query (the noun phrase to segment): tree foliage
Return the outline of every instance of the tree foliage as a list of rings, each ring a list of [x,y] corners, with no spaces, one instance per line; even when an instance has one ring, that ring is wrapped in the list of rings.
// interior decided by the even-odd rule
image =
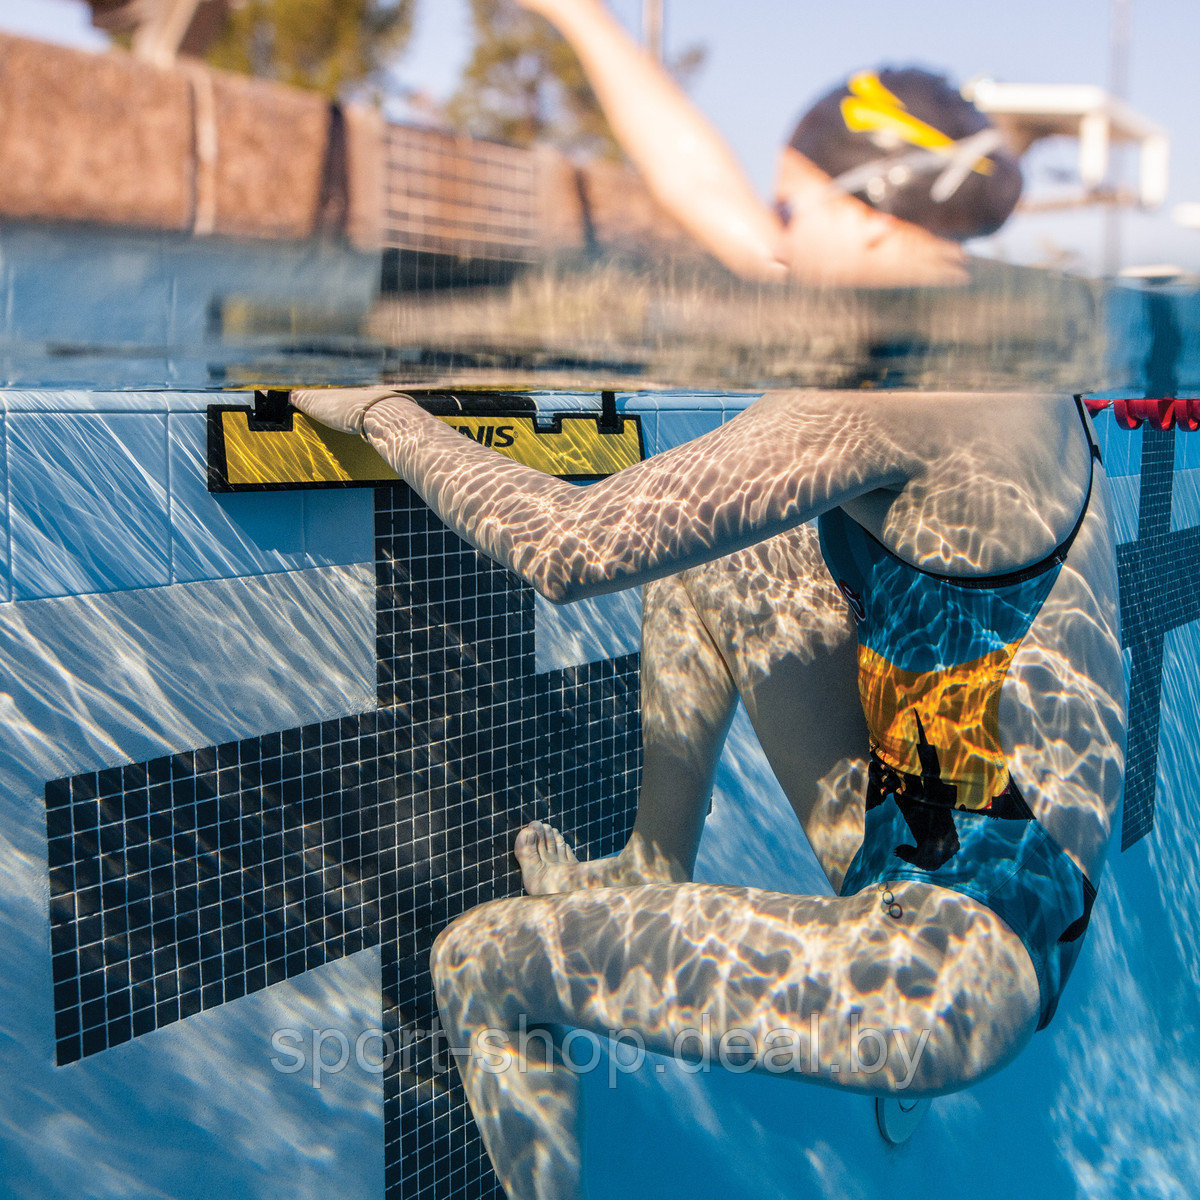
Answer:
[[[352,85],[368,82],[394,59],[411,35],[415,0],[246,0],[234,7],[222,31],[205,56],[212,65],[319,91],[333,98]]]
[[[512,0],[469,0],[476,44],[459,89],[448,106],[448,117],[456,127],[475,136],[493,138],[521,146],[547,140],[570,154],[619,158],[621,153],[575,53],[549,22],[518,7]],[[669,66],[678,77],[687,77],[703,63],[704,51],[693,47]]]

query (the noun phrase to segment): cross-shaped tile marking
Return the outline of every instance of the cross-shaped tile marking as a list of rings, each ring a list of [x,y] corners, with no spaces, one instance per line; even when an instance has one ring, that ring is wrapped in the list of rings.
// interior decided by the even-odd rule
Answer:
[[[530,816],[551,814],[589,855],[612,853],[622,845],[632,822],[641,765],[637,656],[535,675],[532,592],[452,535],[405,487],[376,489],[378,711],[52,782],[46,788],[57,1054],[62,1065],[372,945],[380,948],[383,976],[382,1029],[414,1054],[397,1056],[384,1077],[385,1175],[388,1200],[435,1200],[502,1195],[476,1136],[460,1087],[431,1037],[435,1010],[426,961],[435,935],[457,913],[519,887],[510,850],[515,832]]]
[[[1143,432],[1137,540],[1117,547],[1123,644],[1132,651],[1128,743],[1121,839],[1122,851],[1129,848],[1153,829],[1160,723],[1164,641],[1166,633],[1200,618],[1200,592],[1195,583],[1200,567],[1200,528],[1170,532],[1176,431],[1146,427]]]

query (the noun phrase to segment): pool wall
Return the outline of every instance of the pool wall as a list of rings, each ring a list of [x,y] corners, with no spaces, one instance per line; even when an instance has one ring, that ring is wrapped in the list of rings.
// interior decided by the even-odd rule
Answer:
[[[306,322],[324,329],[323,349],[336,348],[337,334],[357,330],[375,298],[379,271],[378,256],[345,245],[310,241],[255,242],[227,237],[194,239],[178,232],[71,226],[4,220],[0,222],[0,381],[11,387],[40,385],[96,391],[98,382],[115,389],[154,387],[180,389],[216,386],[237,381],[247,357],[278,362],[277,346],[287,345],[293,366],[320,382],[329,364],[311,364],[312,353],[304,354]]]
[[[7,1176],[27,1195],[381,1195],[444,1195],[486,1175],[460,1099],[432,1064],[434,1014],[425,961],[434,935],[457,910],[515,888],[510,840],[522,821],[552,810],[588,853],[612,852],[626,836],[638,774],[637,613],[628,596],[561,615],[460,544],[401,488],[212,496],[206,489],[206,405],[231,394],[7,392],[5,398],[4,644],[8,746],[3,760],[4,970],[0,1049],[13,1091],[1,1107]],[[422,1037],[383,1072],[357,1060],[313,1088],[313,1030],[333,1038]],[[271,1037],[298,1031],[310,1063],[293,1072]],[[455,1185],[447,1192],[447,1148],[457,1145]]]
[[[0,526],[0,643],[4,653],[6,749],[0,760],[0,1054],[3,1190],[29,1197],[465,1197],[497,1194],[455,1083],[438,1056],[425,960],[432,937],[458,910],[516,888],[510,840],[525,819],[549,815],[590,855],[615,850],[631,823],[639,769],[636,597],[555,610],[463,546],[398,488],[212,496],[205,488],[205,392],[4,392]],[[658,1059],[610,1084],[606,1062],[585,1077],[586,1169],[592,1196],[855,1196],[1190,1195],[1200,1171],[1200,1144],[1187,1118],[1200,1087],[1200,822],[1191,806],[1200,654],[1200,434],[1120,429],[1108,413],[1097,421],[1115,501],[1132,694],[1131,795],[1139,837],[1123,852],[1118,828],[1087,944],[1056,1021],[1010,1068],[970,1091],[940,1100],[906,1148],[884,1147],[868,1100],[768,1077],[692,1072]],[[704,880],[804,891],[821,887],[815,864],[740,712],[724,756],[697,869]],[[618,398],[641,417],[649,453],[715,428],[746,399],[672,394]],[[408,1049],[381,1070],[375,1029]],[[591,406],[591,397],[539,397],[544,409]]]

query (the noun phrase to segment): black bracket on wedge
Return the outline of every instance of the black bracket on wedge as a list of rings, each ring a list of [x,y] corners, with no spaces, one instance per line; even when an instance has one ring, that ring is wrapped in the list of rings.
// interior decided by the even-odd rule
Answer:
[[[597,423],[597,430],[603,434],[620,434],[622,430],[622,420],[617,410],[615,392],[611,390],[602,390],[601,395],[601,414]]]
[[[248,423],[251,431],[256,432],[281,431],[290,432],[293,427],[292,415],[293,411],[290,405],[290,391],[274,389],[255,390],[253,411]]]

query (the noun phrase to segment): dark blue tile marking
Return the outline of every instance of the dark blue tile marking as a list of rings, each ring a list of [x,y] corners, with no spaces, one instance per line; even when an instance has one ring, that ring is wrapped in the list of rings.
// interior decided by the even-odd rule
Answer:
[[[51,783],[46,790],[52,913],[52,944],[58,1062],[68,1062],[374,944],[375,884],[372,863],[364,854],[363,823],[373,820],[373,809],[339,784],[335,768],[322,770],[321,755],[331,762],[355,722],[329,724],[220,746]],[[315,762],[302,737],[325,746]]]
[[[619,849],[632,825],[640,765],[637,656],[534,676],[533,597],[512,575],[471,551],[405,492],[381,493],[377,519],[380,703],[412,721],[411,772],[400,771],[400,793],[392,811],[381,809],[379,858],[384,956],[384,1028],[401,1044],[407,1037],[415,1050],[406,1070],[385,1076],[386,1194],[426,1198],[500,1195],[458,1087],[447,1074],[444,1049],[423,1034],[433,1028],[436,1009],[426,964],[433,939],[453,916],[471,906],[520,889],[510,845],[520,822],[553,812],[556,823],[591,856]],[[604,738],[591,744],[582,734],[603,727]],[[396,955],[386,953],[394,930]],[[568,757],[575,772],[562,771]]]
[[[637,655],[538,676],[534,672],[532,592],[451,534],[406,488],[376,490],[378,711],[58,781],[46,785],[57,1062],[71,1062],[369,946],[380,946],[383,975],[382,1027],[402,1048],[384,1077],[386,1195],[421,1200],[501,1196],[447,1057],[431,1033],[436,1012],[426,963],[434,937],[454,916],[478,903],[520,890],[510,845],[519,826],[534,816],[551,816],[588,857],[617,850],[632,826],[640,771]]]
[[[1143,431],[1137,540],[1117,547],[1123,645],[1132,651],[1125,786],[1121,838],[1122,851],[1132,846],[1153,829],[1162,696],[1163,649],[1166,633],[1200,618],[1200,593],[1193,582],[1200,572],[1200,528],[1170,533],[1176,432],[1145,427]],[[1123,339],[1145,350],[1131,382],[1152,397],[1178,396],[1185,381],[1180,378],[1189,368],[1184,354],[1189,348],[1180,325],[1195,308],[1192,299],[1151,291],[1142,292],[1139,336]]]
[[[1145,428],[1143,435],[1137,541],[1117,547],[1123,644],[1131,650],[1129,730],[1121,840],[1122,850],[1129,848],[1153,829],[1160,721],[1164,640],[1166,633],[1200,618],[1200,591],[1195,582],[1200,573],[1200,528],[1170,532],[1176,431]]]

